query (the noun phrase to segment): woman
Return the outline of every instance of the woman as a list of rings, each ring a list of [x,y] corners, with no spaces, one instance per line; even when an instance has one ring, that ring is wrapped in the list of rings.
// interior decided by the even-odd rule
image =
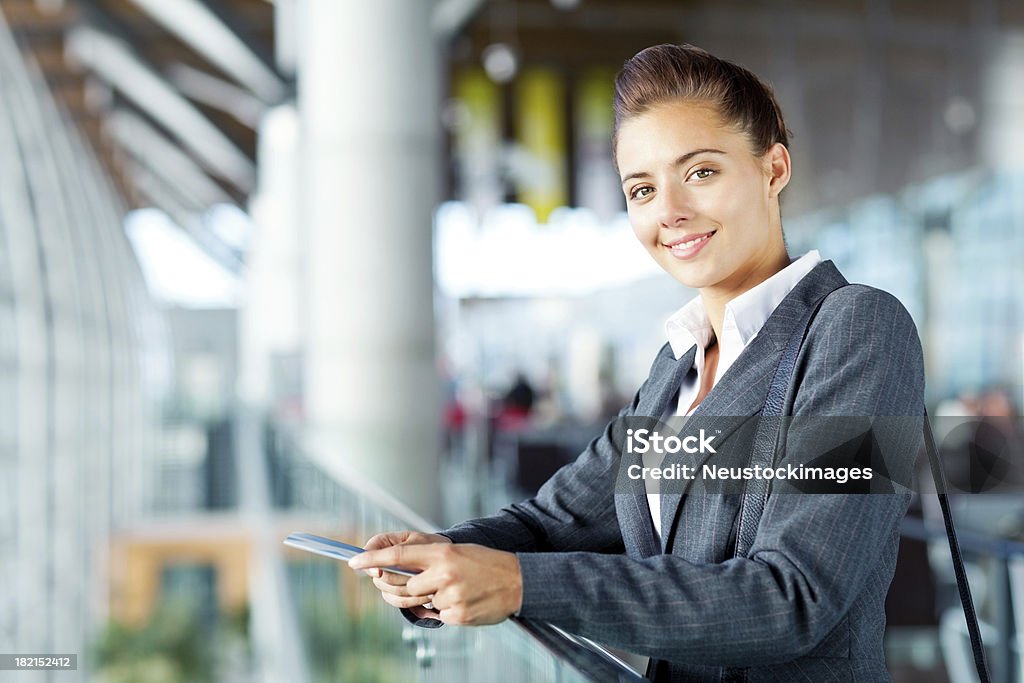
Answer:
[[[787,131],[772,92],[749,71],[691,46],[660,45],[644,50],[628,61],[616,80],[614,154],[633,232],[655,260],[678,281],[700,292],[665,324],[668,338],[634,399],[574,463],[557,472],[533,499],[435,535],[405,532],[375,536],[351,566],[370,572],[385,600],[425,624],[491,624],[513,614],[543,620],[607,644],[653,657],[647,675],[664,681],[774,680],[842,681],[889,680],[883,658],[884,601],[896,562],[899,525],[910,495],[771,495],[758,518],[752,544],[736,557],[741,495],[701,493],[692,481],[661,491],[657,480],[632,481],[622,473],[631,465],[658,466],[623,447],[627,425],[645,417],[687,416],[690,433],[716,416],[755,416],[760,412],[784,347],[814,303],[828,294],[806,336],[786,398],[786,412],[795,416],[920,416],[923,409],[923,359],[916,328],[902,304],[877,288],[848,284],[832,263],[812,252],[791,260],[783,239],[778,197],[791,177]],[[915,443],[901,436],[881,435],[886,449],[911,454]],[[716,445],[743,443],[735,426],[713,430]],[[424,570],[412,580],[372,569],[395,564]],[[712,448],[688,461],[697,466],[723,457]]]

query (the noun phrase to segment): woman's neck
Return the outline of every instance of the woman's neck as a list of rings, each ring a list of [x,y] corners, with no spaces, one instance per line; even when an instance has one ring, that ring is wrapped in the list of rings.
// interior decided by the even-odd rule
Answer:
[[[790,258],[784,249],[775,255],[767,258],[748,269],[743,269],[734,274],[726,281],[701,289],[700,294],[708,317],[713,329],[716,339],[721,339],[725,307],[732,300],[778,273],[790,264]]]

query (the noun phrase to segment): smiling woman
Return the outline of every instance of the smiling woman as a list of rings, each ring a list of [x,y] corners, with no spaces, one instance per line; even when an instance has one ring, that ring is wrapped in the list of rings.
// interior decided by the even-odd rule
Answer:
[[[640,242],[663,268],[683,284],[700,290],[711,312],[789,264],[783,239],[778,196],[791,178],[788,135],[780,109],[769,89],[752,73],[691,46],[658,46],[643,51],[628,62],[617,79],[613,141],[614,159],[621,176],[630,222]]]
[[[705,299],[725,303],[789,264],[783,240],[778,197],[790,178],[790,157],[783,143],[774,143],[763,155],[756,155],[748,135],[720,117],[713,105],[687,100],[674,100],[654,105],[623,122],[618,131],[618,157],[630,221],[636,236],[656,261],[680,283],[701,290]]]
[[[437,534],[389,533],[371,538],[352,566],[369,571],[386,600],[421,625],[493,623],[512,615],[542,620],[607,644],[651,657],[647,674],[653,681],[889,680],[882,648],[885,598],[895,567],[899,525],[911,497],[906,491],[863,494],[767,495],[772,482],[746,482],[741,494],[706,493],[691,479],[629,478],[628,472],[672,470],[674,454],[630,451],[626,425],[685,424],[687,434],[714,433],[715,445],[686,464],[721,466],[727,449],[746,461],[760,454],[735,426],[764,414],[802,416],[920,416],[923,411],[923,356],[916,328],[905,308],[893,296],[868,286],[852,285],[816,251],[791,259],[783,239],[779,197],[792,174],[787,130],[770,89],[748,70],[689,45],[660,45],[643,50],[626,63],[616,80],[614,150],[633,232],[656,262],[676,280],[700,292],[666,321],[666,342],[634,398],[574,462],[558,471],[533,498]],[[789,429],[785,451],[771,452],[776,427],[769,427],[767,465],[800,468],[821,444]],[[893,472],[904,472],[913,464],[919,442],[903,433],[872,433]],[[414,578],[385,575],[373,568],[400,565],[422,571]],[[838,443],[860,443],[866,434],[844,434]]]

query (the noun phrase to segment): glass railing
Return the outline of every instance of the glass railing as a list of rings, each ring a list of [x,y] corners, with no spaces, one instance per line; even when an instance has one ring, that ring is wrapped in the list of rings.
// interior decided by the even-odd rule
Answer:
[[[290,605],[309,681],[398,682],[507,681],[511,682],[642,681],[643,677],[612,653],[596,644],[547,624],[517,618],[489,627],[418,628],[405,621],[397,610],[384,603],[370,581],[337,561],[284,547],[285,603]],[[403,529],[432,530],[430,525],[384,491],[338,471],[336,463],[302,452],[278,432],[265,451],[271,453],[273,517],[281,541],[292,530],[316,533],[357,545],[378,532]]]

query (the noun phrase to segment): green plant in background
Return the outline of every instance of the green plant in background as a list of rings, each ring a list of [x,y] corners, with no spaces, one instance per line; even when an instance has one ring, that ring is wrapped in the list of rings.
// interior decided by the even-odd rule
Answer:
[[[106,683],[125,683],[139,681],[158,683],[207,683],[212,681],[214,660],[211,640],[198,615],[198,611],[192,602],[162,602],[149,622],[142,627],[132,628],[115,621],[109,622],[94,647],[94,658],[97,664],[96,680]]]
[[[221,637],[231,639],[244,645],[247,654],[249,654],[250,646],[250,620],[251,616],[249,603],[245,603],[240,609],[230,612],[222,614],[218,625]]]
[[[407,679],[400,675],[401,665],[396,654],[403,646],[401,640],[401,623],[375,611],[358,613],[348,609],[338,601],[317,600],[315,596],[305,596],[300,612],[307,650],[317,680],[333,683],[390,683]]]
[[[328,680],[334,683],[393,683],[410,680],[408,676],[402,676],[400,667],[392,660],[384,656],[381,652],[361,651],[348,651],[337,655],[333,672],[329,675]]]

